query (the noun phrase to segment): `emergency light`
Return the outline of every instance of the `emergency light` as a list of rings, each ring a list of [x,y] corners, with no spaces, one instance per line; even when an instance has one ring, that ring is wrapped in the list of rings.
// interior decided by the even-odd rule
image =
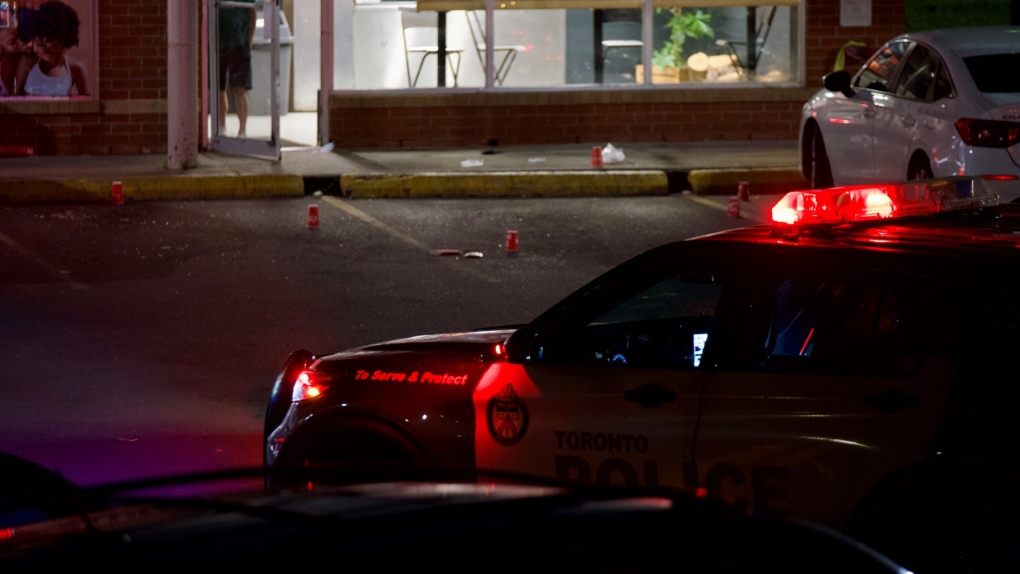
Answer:
[[[974,209],[998,204],[998,195],[989,192],[980,178],[972,177],[952,177],[940,179],[922,180],[893,184],[853,186],[816,190],[793,191],[785,195],[772,209],[773,222],[787,224],[810,223],[833,224],[845,222],[917,215],[952,210]]]
[[[300,373],[295,382],[292,392],[291,402],[298,402],[319,397],[328,387],[327,383],[331,377],[312,371],[305,371]]]

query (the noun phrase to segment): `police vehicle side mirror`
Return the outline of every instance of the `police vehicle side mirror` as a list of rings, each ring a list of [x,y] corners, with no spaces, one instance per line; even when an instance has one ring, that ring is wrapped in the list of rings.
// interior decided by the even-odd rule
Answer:
[[[852,97],[855,93],[851,86],[851,76],[846,70],[840,70],[828,74],[823,77],[823,85],[827,90],[835,92],[840,92],[847,97]]]

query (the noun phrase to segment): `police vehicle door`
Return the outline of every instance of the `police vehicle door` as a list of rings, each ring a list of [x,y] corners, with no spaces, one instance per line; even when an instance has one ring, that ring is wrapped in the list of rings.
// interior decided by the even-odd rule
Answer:
[[[616,274],[616,284],[599,285],[590,296],[551,321],[538,320],[518,333],[526,340],[520,360],[498,366],[480,383],[476,396],[476,458],[479,468],[495,468],[549,475],[585,484],[680,485],[685,462],[690,467],[693,433],[697,420],[697,393],[706,377],[703,358],[711,347],[712,320],[725,288],[723,277],[705,268],[679,272],[674,264],[660,261],[658,265]]]
[[[736,308],[743,327],[719,359],[719,367],[705,386],[701,399],[701,418],[695,446],[698,485],[713,495],[759,513],[801,516],[839,529],[867,490],[894,471],[923,458],[938,426],[953,369],[931,357],[922,362],[897,289],[887,282],[856,278],[776,273],[748,282],[747,298]]]

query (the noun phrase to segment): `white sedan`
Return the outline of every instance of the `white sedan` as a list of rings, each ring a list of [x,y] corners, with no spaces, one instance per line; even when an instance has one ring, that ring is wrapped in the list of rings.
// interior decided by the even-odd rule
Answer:
[[[823,88],[803,106],[800,132],[801,170],[814,188],[960,175],[981,176],[1004,202],[1020,197],[1020,73],[1020,27],[984,27],[937,30],[904,34],[889,41],[852,76],[844,70],[825,75]]]

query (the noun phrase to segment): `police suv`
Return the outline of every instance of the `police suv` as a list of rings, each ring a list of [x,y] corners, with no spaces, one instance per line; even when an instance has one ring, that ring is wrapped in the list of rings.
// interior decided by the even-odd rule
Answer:
[[[582,483],[689,487],[758,514],[800,517],[843,530],[916,571],[1017,571],[1020,393],[1020,204],[999,205],[977,178],[946,179],[792,192],[773,208],[773,224],[740,229],[660,246],[602,275],[524,327],[407,338],[328,355],[294,352],[274,386],[265,426],[265,462],[269,469],[342,461],[407,460],[530,473]]]

